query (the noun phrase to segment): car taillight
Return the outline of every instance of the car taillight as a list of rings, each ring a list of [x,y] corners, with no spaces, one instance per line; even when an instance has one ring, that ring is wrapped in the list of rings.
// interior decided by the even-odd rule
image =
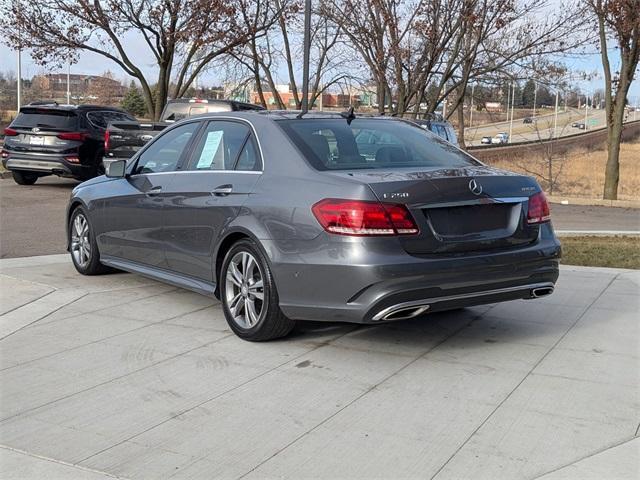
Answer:
[[[18,133],[15,129],[9,128],[5,128],[4,131],[4,135],[7,136],[17,136],[18,134]]]
[[[110,138],[110,134],[109,130],[107,130],[105,131],[104,142],[104,150],[105,154],[108,152],[109,148]]]
[[[312,210],[315,217],[326,231],[335,234],[361,236],[394,235],[408,235],[417,234],[419,230],[411,214],[404,205],[368,201],[333,199],[325,199],[313,205]]]
[[[75,132],[64,132],[57,135],[57,138],[65,140],[79,141],[83,141],[87,137],[87,133]]]
[[[550,209],[546,197],[543,192],[539,192],[530,197],[529,198],[528,203],[527,222],[530,224],[535,224],[544,222],[550,220]]]
[[[71,163],[80,163],[80,160],[78,156],[74,155],[71,155],[66,157],[66,160]]]

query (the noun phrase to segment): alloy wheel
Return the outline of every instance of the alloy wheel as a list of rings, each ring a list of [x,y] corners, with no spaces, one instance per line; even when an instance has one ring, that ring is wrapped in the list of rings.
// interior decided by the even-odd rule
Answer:
[[[235,323],[239,326],[246,329],[254,327],[260,319],[264,305],[264,284],[262,271],[255,257],[247,251],[240,251],[233,256],[227,267],[225,287],[225,299],[230,313]]]
[[[89,235],[89,224],[84,214],[80,213],[75,216],[72,227],[71,238],[71,249],[74,260],[79,267],[85,268],[91,260],[91,245]]]

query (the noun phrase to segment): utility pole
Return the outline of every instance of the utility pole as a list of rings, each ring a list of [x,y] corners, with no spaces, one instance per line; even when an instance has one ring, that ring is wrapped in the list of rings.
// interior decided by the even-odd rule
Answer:
[[[557,89],[556,91],[555,108],[554,121],[554,125],[553,138],[556,139],[557,137],[557,128],[558,110],[559,92]]]
[[[302,110],[303,114],[307,112],[309,107],[308,103],[309,83],[309,71],[310,53],[311,7],[311,0],[305,0],[304,32],[303,61],[303,87]]]
[[[473,108],[474,94],[475,84],[473,84],[472,87],[471,95],[470,110],[470,114],[469,127],[473,126],[472,125],[473,112]]]
[[[508,123],[509,119],[510,102],[511,94],[511,85],[509,85],[508,90],[508,94],[506,108],[506,114],[507,112],[506,120]]]

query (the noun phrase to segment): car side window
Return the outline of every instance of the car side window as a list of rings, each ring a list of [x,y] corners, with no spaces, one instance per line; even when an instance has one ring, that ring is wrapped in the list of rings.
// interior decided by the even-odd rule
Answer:
[[[166,172],[175,170],[184,151],[189,142],[199,127],[200,122],[190,122],[190,123],[174,128],[160,135],[156,139],[139,157],[135,170],[135,174]]]
[[[257,150],[253,135],[250,135],[245,144],[240,154],[236,165],[235,170],[240,171],[260,171],[261,169],[260,157]]]
[[[91,123],[95,126],[99,128],[106,129],[109,123],[119,121],[135,121],[134,118],[126,114],[118,112],[104,111],[100,112],[96,111],[94,112],[88,112],[87,117]]]
[[[188,168],[190,170],[234,170],[240,154],[245,144],[252,144],[248,140],[251,132],[248,126],[242,123],[227,121],[210,121],[206,127],[193,152]],[[255,168],[257,161],[257,153],[254,147],[250,146],[243,151],[243,170]]]

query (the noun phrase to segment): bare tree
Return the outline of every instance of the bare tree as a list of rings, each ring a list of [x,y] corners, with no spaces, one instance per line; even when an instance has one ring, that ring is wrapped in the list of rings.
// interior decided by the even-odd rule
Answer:
[[[236,14],[241,9],[259,16],[268,0],[32,0],[20,3],[10,0],[0,0],[0,10],[7,12],[0,23],[0,31],[9,45],[26,44],[32,49],[32,57],[42,65],[51,61],[66,62],[70,52],[92,52],[108,59],[120,66],[127,74],[139,81],[150,116],[157,120],[169,94],[169,86],[175,69],[177,73],[175,96],[182,95],[193,82],[197,75],[215,59],[242,45],[269,26],[261,24],[247,30]],[[149,54],[144,61],[153,60],[157,76],[154,82],[142,65],[134,59],[133,38],[141,39]]]
[[[596,18],[600,50],[605,80],[605,90],[604,94],[607,124],[607,141],[608,155],[605,173],[604,199],[617,199],[619,179],[619,159],[621,138],[628,92],[637,70],[640,57],[640,0],[589,0],[589,6]],[[619,67],[616,71],[612,67],[610,59],[611,43],[615,43],[616,48],[620,56]]]
[[[278,15],[278,21],[262,36],[251,39],[244,48],[233,53],[236,60],[253,76],[257,94],[263,106],[267,107],[264,86],[268,88],[272,95],[273,100],[279,109],[286,109],[287,105],[277,88],[278,71],[285,71],[295,108],[301,109],[302,97],[296,66],[302,61],[303,19],[303,2],[299,0],[275,0],[273,3]],[[309,103],[313,105],[324,91],[350,75],[346,73],[350,69],[344,62],[345,58],[341,53],[341,28],[333,22],[324,13],[324,6],[321,2],[312,12]]]

